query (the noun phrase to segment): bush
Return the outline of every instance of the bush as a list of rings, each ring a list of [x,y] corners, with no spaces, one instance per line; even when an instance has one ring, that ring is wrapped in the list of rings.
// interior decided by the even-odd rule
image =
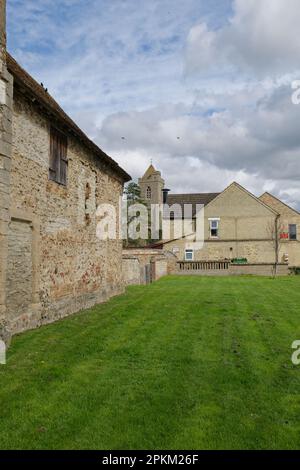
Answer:
[[[248,262],[249,261],[245,258],[234,258],[233,260],[232,258],[232,263],[235,264],[247,264]]]

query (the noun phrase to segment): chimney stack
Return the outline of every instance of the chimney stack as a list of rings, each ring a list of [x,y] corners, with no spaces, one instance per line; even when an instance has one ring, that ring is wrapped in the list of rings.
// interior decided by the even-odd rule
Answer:
[[[167,202],[168,194],[170,191],[170,189],[166,189],[166,188],[162,190],[163,194],[163,204],[166,204]]]

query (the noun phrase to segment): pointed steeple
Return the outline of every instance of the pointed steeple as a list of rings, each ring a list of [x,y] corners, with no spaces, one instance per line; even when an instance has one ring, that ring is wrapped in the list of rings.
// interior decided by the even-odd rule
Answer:
[[[152,163],[151,163],[147,170],[146,171],[143,177],[142,178],[142,179],[146,179],[153,175],[153,174],[157,172]]]
[[[156,170],[152,162],[151,163],[143,177],[139,179],[139,183],[141,190],[141,195],[142,199],[146,201],[150,204],[150,203],[157,204],[161,204],[163,201],[163,195],[162,191],[165,183],[162,177],[160,171]]]

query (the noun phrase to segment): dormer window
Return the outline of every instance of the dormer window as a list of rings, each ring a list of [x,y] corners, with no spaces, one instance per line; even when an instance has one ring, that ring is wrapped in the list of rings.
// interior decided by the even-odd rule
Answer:
[[[152,195],[152,191],[150,186],[148,186],[147,191],[147,199],[151,199]]]
[[[218,238],[219,236],[219,225],[220,219],[218,218],[212,218],[214,219],[209,219],[210,227],[210,238]]]

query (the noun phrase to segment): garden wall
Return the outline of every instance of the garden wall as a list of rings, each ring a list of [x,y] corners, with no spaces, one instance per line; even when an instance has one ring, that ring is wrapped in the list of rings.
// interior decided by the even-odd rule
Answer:
[[[229,262],[205,262],[201,263],[195,262],[177,262],[177,273],[180,275],[190,275],[213,276],[239,276],[244,275],[267,276],[274,276],[275,272],[275,265],[271,263],[269,264],[265,263],[247,264],[232,264]],[[276,275],[281,276],[286,276],[290,274],[290,272],[288,264],[278,264],[276,270]]]
[[[162,277],[176,272],[176,266],[177,258],[171,253],[160,250],[161,249],[137,248],[127,249],[123,250],[123,276],[125,285],[131,285],[148,284]]]

